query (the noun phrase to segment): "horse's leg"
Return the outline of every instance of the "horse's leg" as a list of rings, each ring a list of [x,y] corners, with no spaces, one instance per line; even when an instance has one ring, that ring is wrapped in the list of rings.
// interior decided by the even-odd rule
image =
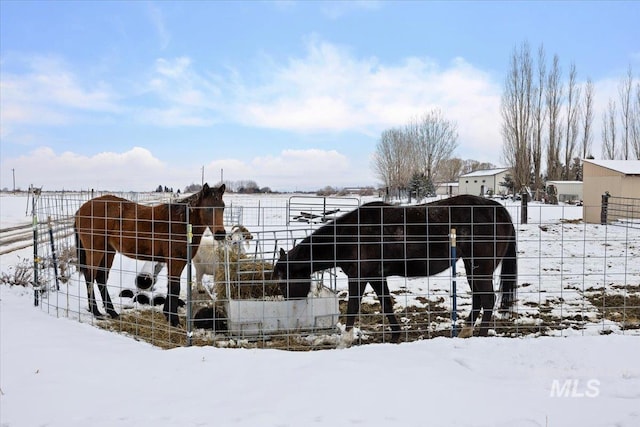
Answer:
[[[164,267],[164,263],[160,262],[155,262],[154,264],[153,279],[152,286],[156,284],[158,275]]]
[[[479,315],[481,307],[481,295],[478,294],[476,286],[476,279],[474,271],[473,260],[469,258],[463,258],[464,263],[468,281],[472,295],[472,305],[471,310],[467,319],[467,323],[458,334],[458,337],[463,338],[467,338],[473,336],[473,333],[476,321]]]
[[[88,306],[88,310],[96,317],[102,317],[103,315],[100,311],[97,304],[93,282],[96,281],[100,271],[99,266],[102,261],[102,256],[99,252],[85,249],[84,244],[80,242],[81,247],[80,250],[78,262],[80,272],[84,275],[87,290]]]
[[[180,275],[185,265],[184,261],[169,259],[167,264],[168,270],[168,291],[164,306],[163,311],[169,323],[173,326],[179,326],[179,318],[177,313],[177,309],[179,305],[180,287]]]
[[[381,280],[371,281],[369,282],[377,295],[381,305],[381,312],[387,316],[392,332],[392,342],[398,342],[400,337],[400,327],[393,309],[393,301],[392,301],[386,278]]]
[[[202,281],[205,273],[205,265],[200,263],[199,263],[195,265],[196,271],[196,288],[198,293],[205,293],[205,291],[204,286]]]
[[[81,268],[81,271],[85,279],[87,291],[88,303],[88,310],[96,317],[102,317],[103,315],[98,308],[93,285],[94,278],[89,269],[85,268]]]
[[[476,286],[475,291],[479,296],[480,304],[483,312],[480,326],[479,335],[482,336],[487,336],[494,306],[495,306],[495,296],[493,286],[493,264],[485,262],[482,267],[483,270],[483,274],[476,278]]]
[[[112,265],[115,254],[115,251],[108,251],[103,261],[103,268],[100,269],[96,277],[96,281],[102,297],[104,307],[106,311],[110,316],[112,318],[118,318],[119,316],[114,307],[107,288],[107,283],[110,269]]]
[[[339,347],[343,348],[351,345],[354,339],[353,332],[353,327],[355,323],[356,315],[358,314],[362,298],[367,282],[356,279],[349,278],[347,312],[345,326],[345,334],[343,334]]]

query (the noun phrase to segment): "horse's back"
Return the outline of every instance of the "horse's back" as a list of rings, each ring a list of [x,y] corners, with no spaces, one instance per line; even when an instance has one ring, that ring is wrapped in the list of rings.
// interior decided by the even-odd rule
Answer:
[[[84,203],[78,210],[75,215],[76,229],[81,233],[84,231],[94,231],[97,229],[109,229],[113,228],[122,215],[123,211],[130,202],[129,200],[112,195],[104,195],[90,200]]]
[[[450,212],[452,219],[457,220],[463,219],[463,221],[476,221],[476,224],[491,224],[506,225],[513,229],[513,225],[511,217],[504,205],[490,198],[472,195],[459,195],[448,198],[439,200],[421,205],[419,206],[428,207],[440,207],[447,208]]]

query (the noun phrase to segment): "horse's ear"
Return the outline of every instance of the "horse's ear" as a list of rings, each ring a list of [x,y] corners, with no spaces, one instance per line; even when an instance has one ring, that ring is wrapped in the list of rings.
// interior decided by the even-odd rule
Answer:
[[[222,183],[218,189],[219,193],[222,195],[224,193],[226,189],[226,186],[223,182],[223,185]]]
[[[205,193],[209,191],[210,187],[209,187],[208,183],[204,183],[203,188],[202,186],[202,191]]]
[[[285,258],[286,256],[286,252],[281,248],[280,247],[280,252],[279,254],[281,259]]]

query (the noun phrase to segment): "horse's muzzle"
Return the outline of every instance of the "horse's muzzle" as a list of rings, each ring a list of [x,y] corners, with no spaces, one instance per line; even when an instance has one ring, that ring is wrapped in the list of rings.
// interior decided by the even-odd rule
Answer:
[[[222,230],[217,230],[214,234],[214,239],[218,241],[225,240],[226,238],[226,232]]]

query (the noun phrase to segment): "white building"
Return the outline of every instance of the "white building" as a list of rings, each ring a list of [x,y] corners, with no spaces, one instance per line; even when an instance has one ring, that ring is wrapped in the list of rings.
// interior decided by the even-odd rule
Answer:
[[[455,196],[459,194],[458,190],[459,184],[458,182],[446,182],[444,183],[438,183],[435,185],[436,189],[436,195],[441,196]]]
[[[633,205],[640,199],[640,160],[602,160],[584,159],[583,164],[584,196],[583,202],[585,223],[600,223],[601,215],[602,195],[608,193],[613,197],[619,199],[619,203],[623,203],[620,198],[627,199],[628,207],[611,210],[609,217],[610,221],[623,218],[632,219],[637,219],[638,208]]]
[[[577,202],[583,200],[583,181],[550,181],[552,180],[546,182],[547,194],[555,194],[558,202]]]
[[[478,170],[460,176],[458,181],[459,183],[458,188],[459,194],[485,195],[488,194],[507,194],[508,190],[507,188],[501,185],[509,171],[507,168],[498,168],[496,169]]]

